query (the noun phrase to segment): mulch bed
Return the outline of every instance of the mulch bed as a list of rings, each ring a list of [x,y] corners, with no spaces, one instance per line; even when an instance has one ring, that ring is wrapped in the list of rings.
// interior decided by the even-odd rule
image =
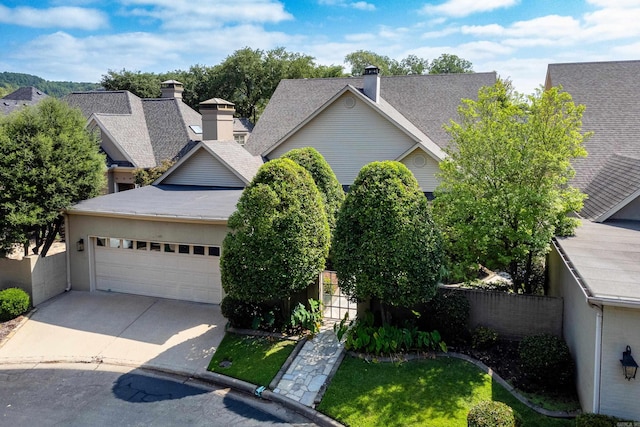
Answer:
[[[22,315],[14,319],[4,322],[0,322],[0,343],[20,324],[25,317]]]

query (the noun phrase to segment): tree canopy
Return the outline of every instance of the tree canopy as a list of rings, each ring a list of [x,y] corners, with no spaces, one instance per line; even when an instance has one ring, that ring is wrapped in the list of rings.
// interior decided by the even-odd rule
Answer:
[[[81,112],[54,98],[46,98],[34,106],[25,107],[10,115],[0,118],[0,252],[7,253],[17,245],[23,245],[27,254],[30,239],[36,239],[36,253],[41,246],[55,237],[61,222],[60,212],[74,203],[98,195],[104,186],[105,160],[99,149],[97,137],[89,133],[85,127],[86,121]]]
[[[577,223],[576,219],[568,217],[569,213],[580,210],[585,196],[568,184],[574,173],[571,163],[572,159],[587,155],[582,143],[588,135],[581,134],[581,122],[584,106],[575,106],[569,94],[556,87],[545,91],[540,90],[525,98],[510,90],[510,82],[498,81],[494,86],[481,88],[477,101],[465,99],[459,109],[460,123],[452,122],[446,129],[452,138],[453,144],[447,151],[448,157],[440,163],[440,184],[436,192],[434,215],[445,233],[453,271],[458,278],[477,272],[478,263],[493,269],[506,269],[514,280],[514,289],[532,293],[531,273],[535,262],[549,250],[550,241],[554,234],[567,234],[572,232]]]
[[[315,280],[324,267],[329,247],[329,229],[321,197],[310,173],[290,159],[275,159],[262,166],[250,184],[245,188],[236,209],[227,222],[231,232],[224,239],[220,264],[223,289],[230,297],[256,303],[288,298],[295,292],[303,290]]]
[[[428,59],[422,58],[415,55],[409,55],[400,61],[369,51],[359,50],[345,56],[345,62],[351,66],[351,75],[356,76],[362,75],[366,66],[370,65],[374,65],[379,68],[382,75],[434,74],[457,73],[461,73],[472,72],[472,64],[468,61],[451,54],[444,54],[430,63]]]
[[[439,57],[435,59],[430,63],[429,70],[429,74],[439,74],[462,73],[469,73],[473,72],[472,63],[469,61],[452,54],[448,54],[444,53]]]
[[[283,155],[282,158],[289,158],[307,170],[311,175],[321,195],[331,233],[335,228],[337,215],[341,205],[345,197],[344,191],[335,174],[322,155],[313,146],[291,150]]]
[[[435,294],[442,271],[444,253],[440,235],[432,219],[427,199],[420,189],[417,181],[409,169],[400,162],[386,161],[369,163],[363,167],[350,189],[340,210],[333,239],[334,263],[341,289],[350,297],[361,300],[371,297],[379,299],[384,305],[410,307],[418,303],[429,301]]]
[[[184,86],[183,101],[197,111],[200,102],[216,97],[224,99],[235,104],[237,116],[250,118],[255,124],[281,79],[297,78],[334,77],[343,76],[343,68],[339,66],[331,66],[317,65],[311,56],[299,53],[289,52],[280,47],[265,51],[246,47],[236,51],[219,64],[214,66],[193,65],[188,71],[178,70],[159,74],[128,71],[124,69],[118,72],[110,70],[102,78],[102,84],[106,90],[128,90],[143,98],[156,97],[160,96],[160,82],[170,79],[179,80]]]

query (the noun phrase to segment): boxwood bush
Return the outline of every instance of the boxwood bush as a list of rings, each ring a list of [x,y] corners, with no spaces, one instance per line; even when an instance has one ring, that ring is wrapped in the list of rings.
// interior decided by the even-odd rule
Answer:
[[[573,383],[574,369],[574,363],[566,343],[560,338],[556,336],[548,334],[542,334],[527,337],[523,339],[519,345],[519,353],[522,371],[525,377],[532,385],[548,390],[555,390],[569,386]]]
[[[519,427],[523,424],[520,415],[509,406],[501,402],[493,401],[482,401],[473,407],[470,411],[467,417],[467,423],[468,427]]]
[[[9,288],[0,291],[0,321],[5,321],[13,319],[27,312],[30,307],[30,297],[26,292],[18,288]]]

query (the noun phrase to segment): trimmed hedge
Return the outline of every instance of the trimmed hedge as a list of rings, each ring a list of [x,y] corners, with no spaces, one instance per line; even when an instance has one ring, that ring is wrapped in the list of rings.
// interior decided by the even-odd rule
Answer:
[[[468,427],[518,427],[522,426],[522,420],[519,414],[509,406],[501,402],[493,401],[482,401],[473,407],[470,411],[467,417],[467,423]]]
[[[30,297],[26,292],[18,288],[10,288],[0,291],[0,321],[7,321],[15,318],[27,312],[30,307]]]
[[[567,387],[573,383],[574,371],[574,363],[567,345],[561,338],[548,334],[543,334],[525,337],[519,345],[519,353],[521,361],[521,367],[526,378],[532,383],[545,389],[555,390],[559,387]]]

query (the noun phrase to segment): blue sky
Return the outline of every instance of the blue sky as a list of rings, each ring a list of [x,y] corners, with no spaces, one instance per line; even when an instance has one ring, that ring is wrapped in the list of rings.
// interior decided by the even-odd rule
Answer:
[[[349,0],[59,0],[44,1],[0,0],[0,70],[34,74],[49,80],[82,81],[98,82],[108,70],[122,70],[160,72],[183,69],[195,64],[216,65],[236,50],[247,46],[266,50],[281,46],[292,52],[312,55],[318,64],[343,64],[345,55],[360,49],[369,50],[399,60],[410,54],[433,60],[443,53],[455,54],[472,62],[476,71],[497,71],[501,77],[510,78],[519,92],[530,93],[544,81],[547,63],[640,59],[640,0],[405,0],[401,1]]]

